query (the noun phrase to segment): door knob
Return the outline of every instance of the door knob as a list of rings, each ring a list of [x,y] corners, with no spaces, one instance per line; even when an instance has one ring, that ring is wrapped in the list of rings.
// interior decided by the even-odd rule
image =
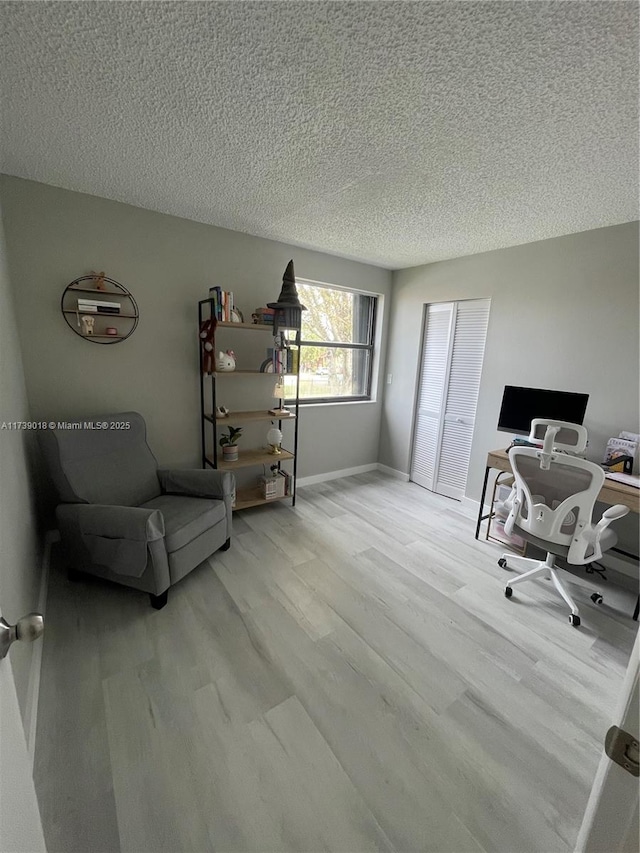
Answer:
[[[0,617],[0,660],[6,656],[12,643],[17,640],[31,642],[41,636],[44,630],[44,619],[41,613],[32,612],[23,617],[13,626],[8,624],[5,619]]]

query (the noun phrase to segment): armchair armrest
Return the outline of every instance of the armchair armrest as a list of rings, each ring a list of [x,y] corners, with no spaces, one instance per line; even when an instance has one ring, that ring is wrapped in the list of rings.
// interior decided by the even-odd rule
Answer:
[[[91,565],[100,566],[116,574],[139,578],[144,573],[150,558],[161,573],[166,562],[166,549],[164,543],[165,527],[163,515],[159,510],[125,506],[77,504],[62,504],[57,507],[56,513],[63,538],[68,543],[76,569],[87,570]]]
[[[212,469],[165,469],[157,471],[163,493],[186,495],[195,497],[223,499],[227,497],[232,499],[235,483],[234,475],[230,473]]]
[[[138,507],[86,504],[62,504],[56,509],[59,520],[75,521],[79,525],[81,533],[109,538],[148,542],[163,538],[165,534],[164,519],[160,511]]]

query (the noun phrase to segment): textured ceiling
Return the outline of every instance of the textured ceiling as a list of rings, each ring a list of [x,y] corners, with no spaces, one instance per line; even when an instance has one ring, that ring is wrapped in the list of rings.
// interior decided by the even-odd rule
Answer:
[[[634,2],[446,2],[162,2],[1,2],[0,70],[2,77],[2,172],[393,268],[454,257],[637,219],[637,71],[638,5]]]

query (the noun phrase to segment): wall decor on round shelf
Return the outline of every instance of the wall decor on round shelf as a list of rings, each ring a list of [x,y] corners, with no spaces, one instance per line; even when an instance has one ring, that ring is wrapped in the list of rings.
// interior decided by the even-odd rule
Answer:
[[[127,339],[136,329],[139,319],[139,312],[137,304],[132,294],[125,286],[101,273],[93,273],[79,277],[66,286],[61,298],[61,312],[67,324],[74,332],[87,341],[98,344],[115,344]]]

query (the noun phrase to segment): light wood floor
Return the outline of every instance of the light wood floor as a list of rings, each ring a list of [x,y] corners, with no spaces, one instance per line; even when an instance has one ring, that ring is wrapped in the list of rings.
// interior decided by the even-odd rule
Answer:
[[[571,628],[564,605],[543,580],[517,588],[511,601],[502,596],[506,572],[496,565],[499,546],[473,540],[474,522],[458,503],[377,473],[300,489],[297,508],[278,504],[237,515],[232,550],[216,555],[170,591],[168,607],[154,612],[145,595],[97,582],[70,584],[58,566],[51,580],[44,649],[35,774],[49,853],[232,851],[488,851],[551,853],[572,850],[637,625],[610,607],[596,608],[581,591],[582,628]]]

